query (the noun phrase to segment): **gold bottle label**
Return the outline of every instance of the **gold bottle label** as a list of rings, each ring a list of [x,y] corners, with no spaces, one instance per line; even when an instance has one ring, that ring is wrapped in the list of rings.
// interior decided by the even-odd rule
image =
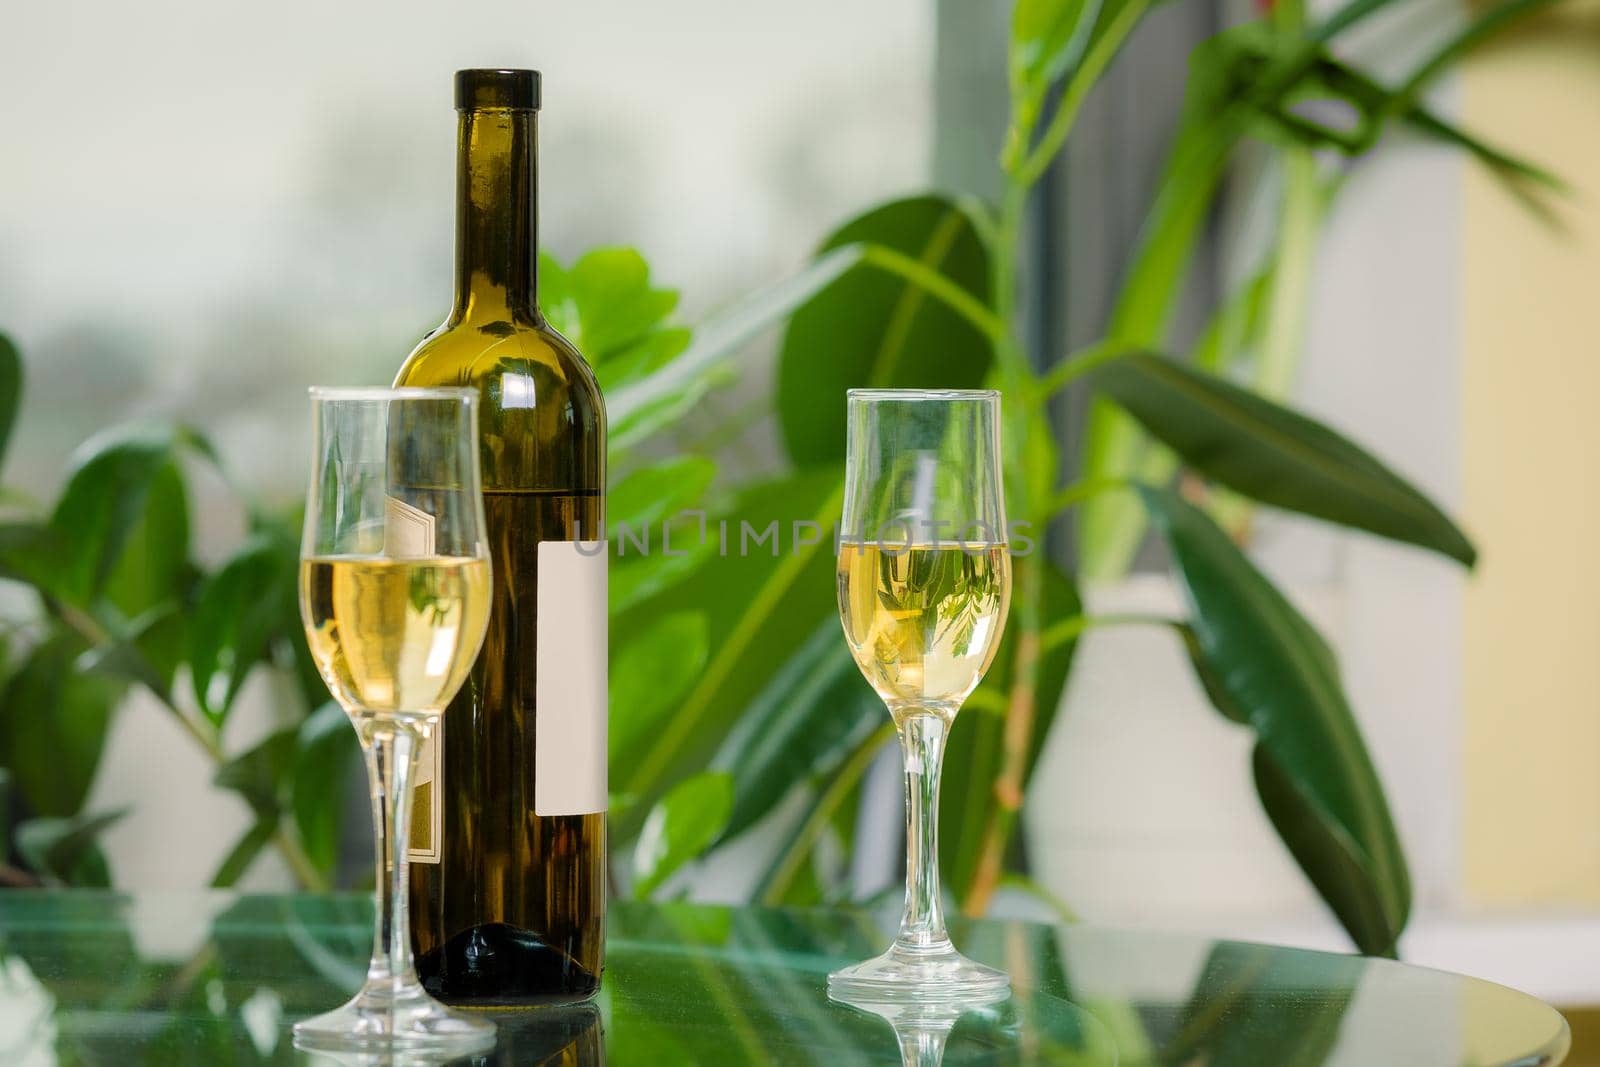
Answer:
[[[441,812],[439,788],[442,780],[443,721],[443,716],[426,730],[414,772],[413,801],[409,846],[407,854],[409,863],[440,863]]]

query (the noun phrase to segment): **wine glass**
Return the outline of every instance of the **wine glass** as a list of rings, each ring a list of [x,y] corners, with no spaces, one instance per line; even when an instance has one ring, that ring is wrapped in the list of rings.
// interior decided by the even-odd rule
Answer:
[[[475,393],[458,389],[312,389],[313,455],[301,555],[299,599],[307,640],[320,675],[357,730],[369,773],[377,857],[377,905],[373,954],[364,985],[347,1005],[294,1025],[297,1046],[335,1051],[472,1052],[494,1044],[493,1023],[456,1014],[434,1000],[417,979],[412,956],[407,855],[416,753],[465,679],[483,641],[490,607],[490,578],[481,495]]]
[[[829,990],[837,999],[904,998],[984,1001],[1010,986],[1008,975],[965,958],[952,946],[943,920],[938,869],[938,789],[944,742],[958,709],[979,682],[995,655],[1009,606],[1011,579],[999,452],[1000,397],[996,391],[856,390],[849,390],[847,471],[837,574],[838,600],[846,638],[859,668],[889,708],[903,751],[906,785],[907,890],[900,932],[885,954],[829,975]]]

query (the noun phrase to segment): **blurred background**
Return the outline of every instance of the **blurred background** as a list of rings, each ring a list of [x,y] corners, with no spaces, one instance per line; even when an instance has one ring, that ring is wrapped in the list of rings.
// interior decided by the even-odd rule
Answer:
[[[657,285],[680,292],[675,321],[694,326],[804,268],[825,236],[873,203],[932,189],[996,200],[1007,120],[1009,4],[950,0],[760,5],[721,0],[474,3],[470,9],[372,3],[228,7],[175,0],[134,8],[66,1],[11,10],[0,53],[0,325],[24,356],[24,397],[3,470],[11,508],[50,507],[86,438],[125,420],[174,419],[202,430],[221,460],[188,469],[192,559],[201,570],[220,567],[247,534],[250,507],[293,509],[305,478],[305,385],[384,382],[448,306],[453,235],[453,69],[497,65],[542,69],[540,244],[562,264],[604,245],[637,248]],[[1566,184],[1536,196],[1463,147],[1404,127],[1350,154],[1311,145],[1322,210],[1301,234],[1303,300],[1288,318],[1294,359],[1249,382],[1359,441],[1459,520],[1481,553],[1476,569],[1362,532],[1262,509],[1237,530],[1248,555],[1328,638],[1409,857],[1414,902],[1403,958],[1504,981],[1568,1008],[1581,1042],[1600,991],[1600,693],[1600,507],[1596,280],[1600,278],[1600,4],[1544,4],[1465,50],[1424,87],[1431,111]],[[1251,735],[1211,711],[1173,632],[1118,626],[1086,632],[1029,786],[1022,847],[1039,894],[999,894],[990,910],[1044,916],[1060,901],[1087,920],[1347,949],[1350,943],[1272,831],[1249,778]],[[1022,233],[1019,329],[1041,368],[1103,335],[1163,184],[1196,48],[1226,27],[1272,14],[1216,0],[1177,0],[1149,13],[1087,99],[1070,139],[1037,183]],[[120,697],[80,810],[128,812],[100,841],[112,884],[132,890],[206,885],[258,813],[154,697],[136,687]],[[1206,209],[1169,332],[1181,351],[1199,342],[1213,309],[1281,240],[1290,152],[1266,136],[1236,152]],[[737,349],[736,376],[639,449],[634,467],[702,452],[716,460],[716,491],[735,491],[787,463],[774,390],[808,388],[779,369],[780,327]],[[1340,36],[1335,52],[1392,85],[1482,11],[1442,0],[1409,0]],[[1185,598],[1161,548],[1145,544],[1123,568],[1080,567],[1080,594],[1095,613],[1181,614]],[[868,899],[898,878],[893,752],[864,775],[861,795],[891,812],[855,842],[884,861],[846,864],[851,897]],[[290,683],[271,670],[252,673],[220,736],[237,752],[299,718]],[[671,889],[710,899],[743,899],[759,839],[676,873]],[[1051,408],[1065,474],[1084,469],[1088,398],[1067,392]],[[295,876],[270,850],[237,874],[241,888],[288,888]],[[1059,521],[1050,554],[1076,567],[1083,531]],[[23,584],[3,583],[0,609],[25,620],[35,599]],[[0,717],[34,715],[12,686]]]

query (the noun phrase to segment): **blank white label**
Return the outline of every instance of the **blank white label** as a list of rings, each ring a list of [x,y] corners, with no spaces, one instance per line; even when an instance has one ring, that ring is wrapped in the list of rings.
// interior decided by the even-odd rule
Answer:
[[[600,542],[541,542],[538,547],[536,661],[535,815],[542,816],[600,813],[607,809],[607,544]]]

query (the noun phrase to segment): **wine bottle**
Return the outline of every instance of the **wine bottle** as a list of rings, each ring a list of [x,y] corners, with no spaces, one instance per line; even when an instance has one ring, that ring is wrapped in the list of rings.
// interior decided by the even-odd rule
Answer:
[[[482,652],[421,758],[411,857],[413,931],[419,975],[434,997],[462,1007],[504,1008],[587,998],[598,990],[602,967],[605,894],[606,614],[604,545],[605,413],[595,377],[574,346],[547,323],[536,301],[536,115],[540,102],[540,75],[530,70],[465,70],[454,79],[458,115],[457,232],[454,305],[446,321],[417,346],[397,375],[396,386],[466,386],[478,389],[482,469],[492,582],[489,625]]]

